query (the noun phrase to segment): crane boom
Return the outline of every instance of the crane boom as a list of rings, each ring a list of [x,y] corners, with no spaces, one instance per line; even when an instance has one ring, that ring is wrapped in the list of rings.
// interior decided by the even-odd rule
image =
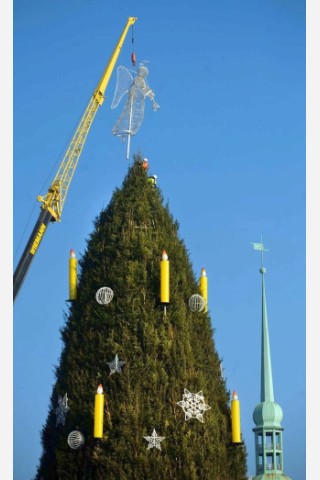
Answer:
[[[57,173],[46,195],[37,197],[38,201],[42,203],[40,214],[15,271],[13,279],[13,300],[15,300],[24,279],[45,232],[49,222],[61,221],[61,216],[67,193],[88,134],[97,111],[99,107],[103,102],[105,97],[104,95],[112,73],[127,34],[129,27],[135,23],[137,19],[136,17],[129,17],[107,65],[81,119],[64,157],[60,165]]]

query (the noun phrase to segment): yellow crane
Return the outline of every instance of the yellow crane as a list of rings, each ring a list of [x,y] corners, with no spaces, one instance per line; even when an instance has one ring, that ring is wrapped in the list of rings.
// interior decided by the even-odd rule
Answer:
[[[38,201],[42,203],[39,217],[32,232],[14,273],[13,282],[13,300],[15,300],[36,252],[47,228],[49,222],[61,221],[61,216],[67,193],[88,134],[97,111],[99,107],[103,102],[105,97],[104,95],[112,73],[119,55],[128,31],[129,27],[135,23],[137,19],[136,17],[129,17],[107,65],[81,119],[56,175],[46,195],[37,197]]]

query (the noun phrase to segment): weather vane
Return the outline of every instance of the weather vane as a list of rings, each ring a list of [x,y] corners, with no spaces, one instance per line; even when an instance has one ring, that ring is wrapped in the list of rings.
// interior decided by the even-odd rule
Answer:
[[[253,246],[254,249],[257,250],[261,251],[261,266],[263,269],[263,252],[268,251],[270,250],[268,249],[266,249],[262,241],[262,234],[261,237],[261,243],[258,243],[250,242]]]

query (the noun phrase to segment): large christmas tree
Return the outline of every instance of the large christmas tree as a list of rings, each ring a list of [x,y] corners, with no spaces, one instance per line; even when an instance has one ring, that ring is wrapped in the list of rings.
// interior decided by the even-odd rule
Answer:
[[[200,291],[184,244],[178,235],[178,225],[163,202],[159,189],[150,183],[140,155],[136,155],[121,188],[115,191],[109,205],[98,217],[81,262],[77,300],[72,303],[62,330],[63,348],[52,394],[47,422],[42,433],[43,452],[35,480],[97,480],[166,479],[197,480],[242,480],[246,478],[246,452],[244,446],[231,444],[230,394],[221,375],[220,360],[215,348],[210,318],[206,311],[194,312],[189,308],[189,298]],[[164,306],[160,302],[160,262],[163,249],[167,252],[170,262],[170,302],[164,314]],[[93,436],[95,394],[100,383],[104,387],[104,421],[103,436],[100,440]],[[103,287],[109,287],[115,294],[108,304],[97,303],[96,292]],[[77,449],[71,448],[67,441],[70,432],[77,430],[83,434],[84,444]],[[153,441],[157,448],[151,448],[153,429],[161,439]],[[111,364],[116,358],[121,362],[117,369]],[[189,406],[196,407],[193,416]]]

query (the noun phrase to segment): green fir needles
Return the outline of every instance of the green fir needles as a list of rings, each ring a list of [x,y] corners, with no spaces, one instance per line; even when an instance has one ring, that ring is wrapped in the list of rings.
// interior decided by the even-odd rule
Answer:
[[[191,311],[188,304],[189,298],[199,290],[184,243],[178,236],[178,225],[163,202],[161,191],[148,181],[148,173],[142,166],[142,157],[136,155],[121,188],[115,191],[108,207],[98,216],[81,260],[77,300],[71,304],[62,333],[63,349],[58,367],[47,420],[42,432],[43,451],[35,480],[152,480],[244,480],[246,476],[246,451],[244,445],[236,446],[231,445],[230,396],[220,372],[220,360],[216,351],[209,313]],[[189,420],[179,404],[185,391],[202,392],[204,401],[197,403],[211,406],[202,415],[203,423],[191,414]],[[164,248],[170,257],[170,301],[165,316],[160,301],[160,260]],[[99,384],[103,384],[104,402],[103,439],[93,439],[94,399]],[[56,419],[57,401],[67,393],[68,407],[63,424]],[[107,304],[97,303],[96,293],[102,286],[113,290],[112,300]],[[82,433],[85,442],[77,449],[69,447],[68,436],[74,430]],[[166,438],[161,443],[161,448],[149,448],[146,440],[154,430],[156,438]],[[122,361],[121,367],[110,375],[110,363],[116,358]]]

